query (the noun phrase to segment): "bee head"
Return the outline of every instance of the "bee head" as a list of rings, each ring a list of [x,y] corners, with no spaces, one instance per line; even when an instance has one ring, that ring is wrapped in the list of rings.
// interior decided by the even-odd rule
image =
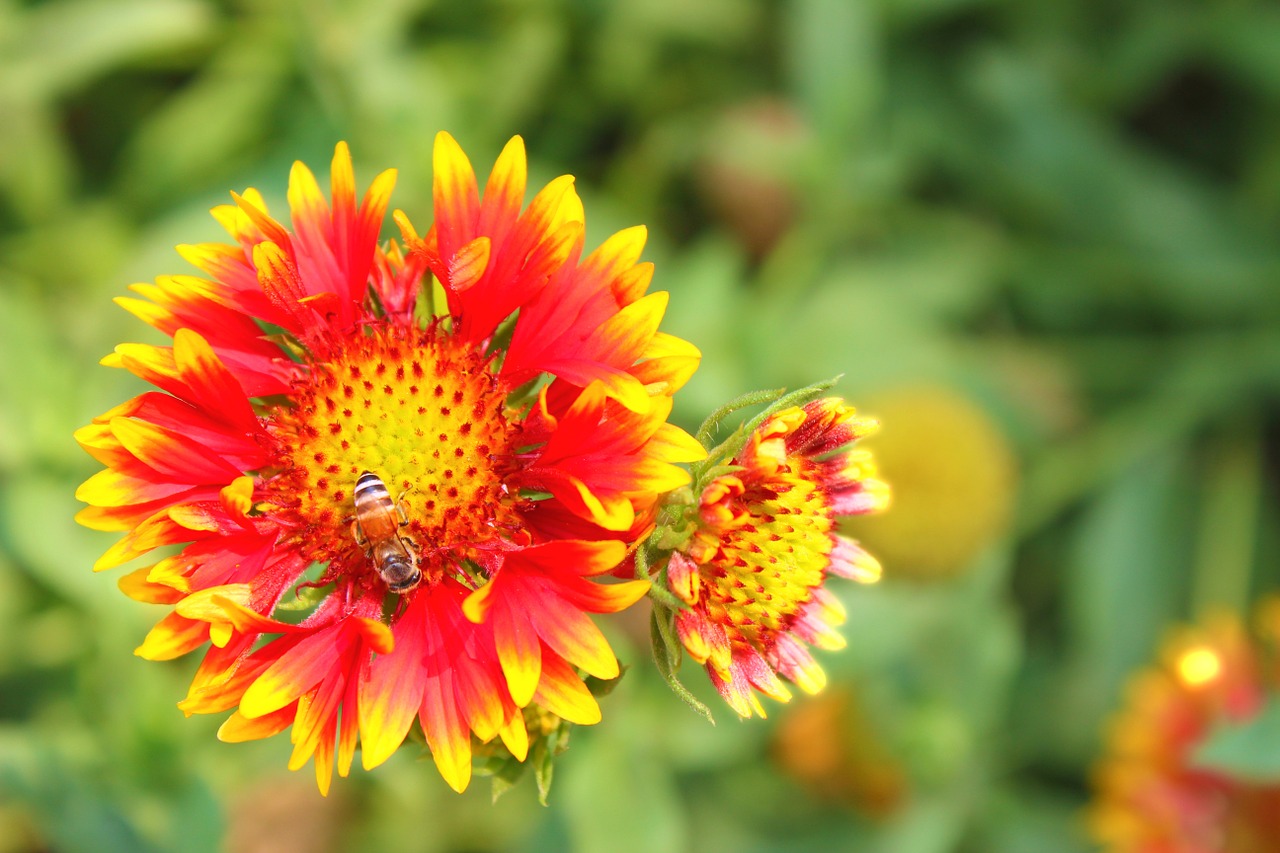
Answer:
[[[381,574],[390,591],[398,593],[406,592],[416,587],[422,581],[422,574],[415,561],[398,554],[393,554],[384,560],[381,567]]]

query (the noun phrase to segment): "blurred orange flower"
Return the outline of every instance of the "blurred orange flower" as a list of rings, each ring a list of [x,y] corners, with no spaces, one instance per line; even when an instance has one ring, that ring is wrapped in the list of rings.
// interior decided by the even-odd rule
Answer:
[[[1104,755],[1095,769],[1095,798],[1087,816],[1091,833],[1108,853],[1263,853],[1280,850],[1280,783],[1266,784],[1232,777],[1221,772],[1196,766],[1192,756],[1217,724],[1246,722],[1260,713],[1269,692],[1280,688],[1280,677],[1274,657],[1280,632],[1272,632],[1258,643],[1249,636],[1238,617],[1220,612],[1197,625],[1181,628],[1165,644],[1158,664],[1135,675],[1128,686],[1124,704],[1110,724]],[[1280,603],[1274,599],[1263,611],[1274,610]]]
[[[907,799],[909,782],[906,770],[885,745],[883,736],[863,710],[856,694],[851,689],[838,687],[812,701],[789,708],[781,719],[774,736],[772,753],[776,761],[785,772],[818,797],[852,807],[872,817],[885,817],[897,811]]]

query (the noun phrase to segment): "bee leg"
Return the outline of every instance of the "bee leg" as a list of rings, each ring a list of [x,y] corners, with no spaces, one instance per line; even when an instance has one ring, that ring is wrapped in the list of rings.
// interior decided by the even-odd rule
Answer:
[[[368,550],[368,543],[366,538],[363,533],[358,521],[351,521],[351,531],[356,544],[363,549]]]
[[[403,501],[405,497],[412,488],[403,490],[396,499],[395,504],[400,520],[400,527],[407,526],[408,522],[408,518],[403,505]]]

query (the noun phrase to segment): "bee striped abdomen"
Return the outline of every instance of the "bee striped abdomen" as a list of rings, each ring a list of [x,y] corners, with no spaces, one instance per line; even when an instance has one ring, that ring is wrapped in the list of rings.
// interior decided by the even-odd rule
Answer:
[[[406,592],[414,588],[421,580],[421,573],[417,565],[417,552],[411,541],[400,535],[399,530],[406,523],[397,502],[393,500],[383,480],[372,472],[364,471],[358,476],[353,496],[356,514],[352,530],[357,542],[372,560],[376,569],[392,592]]]

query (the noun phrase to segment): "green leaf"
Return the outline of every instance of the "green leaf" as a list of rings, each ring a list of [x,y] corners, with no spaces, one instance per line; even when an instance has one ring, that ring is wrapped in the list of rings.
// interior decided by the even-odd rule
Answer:
[[[46,833],[53,849],[75,853],[150,853],[158,848],[145,838],[114,797],[107,791],[90,781],[84,767],[69,763],[47,742],[32,739],[18,731],[0,731],[0,741],[4,748],[0,762],[0,802],[23,804],[34,817],[42,833]]]
[[[1028,708],[1052,704],[1060,712],[1031,719],[1021,730],[1029,747],[1060,759],[1082,760],[1096,749],[1097,730],[1119,700],[1126,678],[1150,659],[1166,626],[1177,618],[1183,598],[1190,550],[1188,493],[1190,473],[1182,448],[1171,448],[1139,463],[1102,491],[1083,511],[1073,532],[1075,541],[1065,552],[1064,591],[1065,615],[1070,657],[1054,676],[1054,684],[1029,689],[1022,697]]]
[[[173,792],[169,807],[174,819],[168,833],[171,849],[181,849],[186,853],[216,853],[222,848],[220,836],[227,820],[214,792],[206,781],[196,777]]]
[[[1199,745],[1192,755],[1192,766],[1222,773],[1241,781],[1260,784],[1280,784],[1280,695],[1272,694],[1259,714],[1243,723],[1225,723],[1215,727],[1206,741]]]
[[[1023,853],[1032,849],[1038,853],[1085,853],[1093,848],[1085,837],[1081,813],[1084,803],[1082,793],[1074,789],[1065,792],[1050,788],[1043,789],[1036,783],[1011,780],[991,792],[987,806],[977,818],[970,849],[991,853]]]
[[[651,542],[654,535],[650,534],[649,538],[641,543],[636,549],[634,556],[634,577],[638,579],[648,580],[650,576],[650,567],[648,551],[650,540]]]
[[[622,664],[619,674],[612,678],[606,679],[588,675],[584,679],[584,683],[592,695],[597,698],[606,696],[613,692],[620,683],[630,667]],[[570,725],[562,722],[562,726]]]
[[[651,641],[653,656],[660,669],[666,671],[671,671],[679,667],[681,653],[679,644],[672,631],[671,621],[673,612],[660,606],[654,606],[651,616]]]

